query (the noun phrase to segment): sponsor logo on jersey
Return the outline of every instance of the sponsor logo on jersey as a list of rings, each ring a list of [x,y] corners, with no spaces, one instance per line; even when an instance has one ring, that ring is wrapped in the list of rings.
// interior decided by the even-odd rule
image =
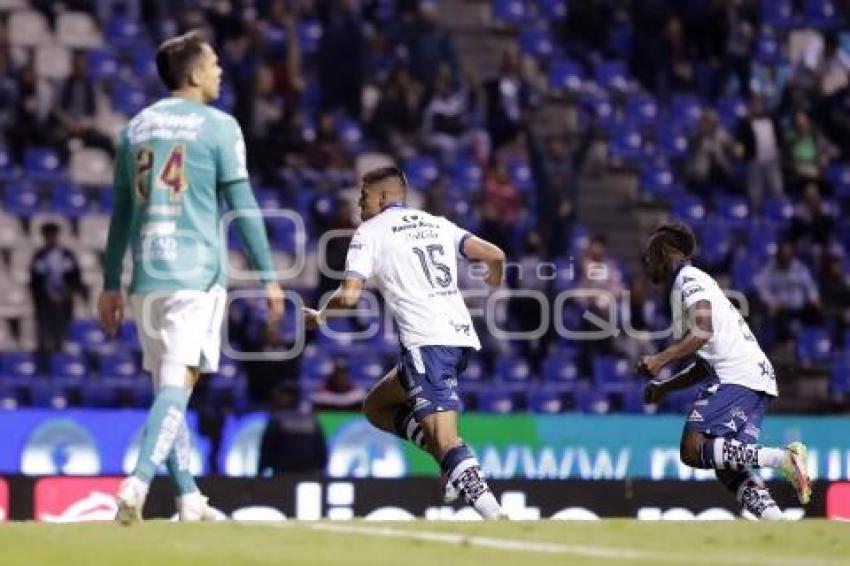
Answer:
[[[748,435],[757,440],[759,439],[760,435],[760,428],[752,424],[753,423],[748,423],[744,429],[744,433]]]
[[[699,292],[703,292],[704,290],[705,289],[701,286],[697,285],[686,290],[683,290],[683,299],[685,299]]]
[[[0,478],[0,521],[4,521],[7,520],[9,513],[8,514],[9,504],[9,497],[8,484],[4,479]]]
[[[734,432],[737,432],[738,428],[734,418],[729,421],[724,423],[723,424],[722,422],[723,426]]]
[[[113,521],[117,510],[115,498],[121,479],[105,477],[84,478],[57,477],[38,480],[35,487],[35,518],[40,521],[49,522]]]
[[[688,422],[702,422],[705,420],[704,419],[700,412],[695,409],[691,412],[691,413],[688,418]]]

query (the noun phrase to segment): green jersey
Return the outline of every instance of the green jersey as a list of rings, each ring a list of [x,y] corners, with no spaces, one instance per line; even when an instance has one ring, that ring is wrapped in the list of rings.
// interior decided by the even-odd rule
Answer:
[[[182,98],[166,98],[148,107],[135,116],[121,133],[114,177],[115,203],[107,247],[104,288],[111,290],[120,288],[121,264],[126,247],[130,246],[133,262],[133,274],[130,290],[134,293],[179,289],[206,290],[217,284],[226,285],[226,244],[222,217],[224,204],[239,212],[247,211],[247,215],[237,215],[236,226],[245,241],[254,268],[264,272],[263,280],[271,280],[271,260],[265,233],[248,180],[245,145],[239,125],[232,117],[214,108]]]

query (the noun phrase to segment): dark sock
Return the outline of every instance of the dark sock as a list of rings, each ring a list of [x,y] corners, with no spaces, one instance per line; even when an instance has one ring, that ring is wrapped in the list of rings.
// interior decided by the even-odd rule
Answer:
[[[424,432],[411,411],[406,407],[402,407],[396,414],[394,419],[395,433],[399,437],[412,443],[422,449],[426,449],[425,445]]]

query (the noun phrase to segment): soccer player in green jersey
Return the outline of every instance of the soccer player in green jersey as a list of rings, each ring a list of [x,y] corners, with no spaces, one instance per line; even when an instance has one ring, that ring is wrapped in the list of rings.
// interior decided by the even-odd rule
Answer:
[[[156,55],[157,72],[172,95],[149,106],[134,117],[121,133],[114,174],[115,204],[107,242],[103,292],[98,301],[98,317],[105,328],[114,335],[124,316],[121,282],[122,262],[128,245],[132,250],[133,274],[129,292],[143,351],[144,368],[153,375],[156,394],[143,431],[136,470],[119,487],[117,520],[126,525],[139,520],[150,483],[160,465],[164,463],[178,493],[177,506],[181,520],[205,520],[215,515],[198,489],[189,470],[190,442],[185,416],[190,393],[200,373],[216,372],[219,360],[220,335],[226,300],[226,243],[220,226],[224,204],[230,209],[252,265],[261,275],[269,305],[269,323],[276,323],[283,313],[283,292],[275,280],[267,236],[248,180],[245,145],[239,126],[232,117],[206,104],[219,96],[221,73],[214,50],[199,34],[192,32],[163,42]]]

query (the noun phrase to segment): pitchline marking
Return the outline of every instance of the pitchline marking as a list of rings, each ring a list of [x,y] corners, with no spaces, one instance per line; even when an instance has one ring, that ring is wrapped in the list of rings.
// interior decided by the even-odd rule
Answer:
[[[467,535],[430,531],[417,531],[384,527],[358,526],[339,523],[308,523],[286,522],[278,526],[303,526],[312,530],[379,537],[405,539],[490,549],[560,555],[567,555],[625,561],[634,561],[639,560],[682,564],[684,560],[695,563],[718,564],[716,563],[751,565],[757,564],[774,565],[780,564],[798,566],[801,560],[792,558],[736,556],[709,556],[703,557],[666,554],[612,547],[529,541],[473,535]],[[806,565],[811,566],[818,564],[838,564],[832,561],[812,560],[806,559]]]

